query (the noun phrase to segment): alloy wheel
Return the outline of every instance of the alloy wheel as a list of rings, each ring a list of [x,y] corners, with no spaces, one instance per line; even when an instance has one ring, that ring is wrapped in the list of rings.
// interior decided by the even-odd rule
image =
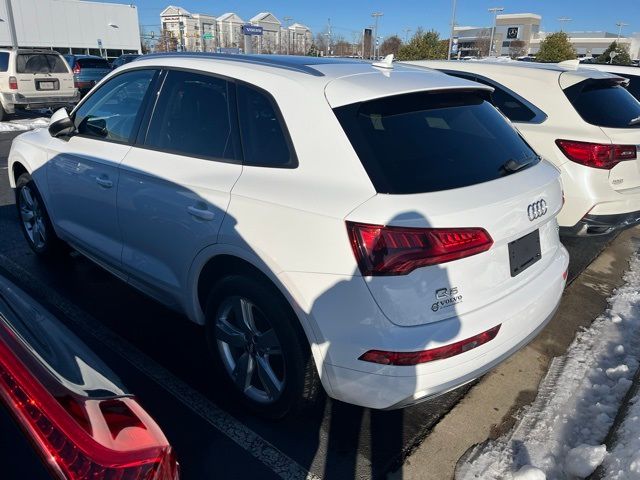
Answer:
[[[20,214],[23,227],[34,248],[38,250],[45,247],[47,240],[47,235],[44,217],[40,203],[29,186],[25,184],[20,191]]]

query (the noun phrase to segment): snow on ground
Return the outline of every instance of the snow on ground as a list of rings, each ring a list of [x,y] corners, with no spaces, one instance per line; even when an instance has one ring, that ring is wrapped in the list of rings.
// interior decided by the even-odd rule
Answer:
[[[623,399],[631,384],[640,356],[640,254],[635,254],[630,261],[630,270],[624,275],[625,284],[615,291],[604,314],[598,317],[589,328],[579,332],[565,355],[554,359],[546,376],[540,386],[536,400],[521,415],[515,427],[505,436],[475,447],[456,470],[456,480],[481,479],[506,479],[531,480],[584,478],[592,473],[608,454],[603,443]],[[605,463],[613,469],[623,471],[622,476],[606,478],[640,478],[640,397],[625,424],[632,433],[630,441],[614,449]],[[635,476],[628,476],[635,469]]]
[[[604,465],[605,473],[604,478],[614,480],[640,479],[640,393],[631,400],[629,408],[622,423],[616,431],[616,438],[612,450],[605,460]]]
[[[25,131],[35,129],[35,128],[46,127],[49,125],[49,118],[43,117],[33,118],[18,119],[0,122],[0,132],[6,132]]]

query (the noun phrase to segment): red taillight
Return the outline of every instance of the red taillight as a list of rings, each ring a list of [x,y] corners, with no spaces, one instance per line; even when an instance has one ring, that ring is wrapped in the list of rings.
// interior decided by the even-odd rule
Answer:
[[[9,79],[9,89],[16,90],[18,89],[18,85],[17,78],[14,76],[10,76]]]
[[[593,168],[606,169],[611,169],[621,161],[637,159],[637,150],[635,145],[623,145],[601,144],[563,140],[556,140],[556,143],[566,157],[573,161]]]
[[[72,70],[74,74],[78,74],[81,73],[81,67],[79,63],[76,63],[73,68]]]
[[[452,357],[463,353],[480,346],[494,339],[497,335],[500,329],[501,325],[497,325],[491,329],[469,338],[452,344],[428,350],[413,352],[394,352],[375,350],[368,351],[359,358],[361,360],[385,365],[408,366],[420,364]]]
[[[55,474],[62,479],[90,479],[175,480],[179,478],[178,468],[173,451],[159,428],[133,397],[124,397],[107,400],[87,399],[69,391],[52,395],[25,365],[0,338],[0,396],[15,415]]]
[[[489,234],[483,228],[414,228],[396,227],[347,222],[348,233],[361,273],[366,276],[405,275],[420,267],[439,264],[481,253],[489,249],[494,244]]]

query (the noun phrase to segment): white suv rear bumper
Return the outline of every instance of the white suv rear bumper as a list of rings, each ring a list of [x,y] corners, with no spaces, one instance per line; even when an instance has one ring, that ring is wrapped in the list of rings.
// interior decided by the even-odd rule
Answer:
[[[27,109],[48,108],[61,107],[69,105],[74,105],[80,101],[80,92],[76,89],[72,95],[60,95],[60,94],[49,96],[26,96],[19,93],[1,93],[1,99],[2,105],[6,113],[15,113],[16,108],[21,109]]]
[[[440,322],[414,327],[397,327],[387,320],[382,321],[370,306],[359,309],[356,305],[366,299],[358,289],[358,282],[366,289],[362,278],[334,283],[333,292],[327,299],[327,305],[343,299],[344,311],[325,311],[322,300],[316,301],[309,316],[317,341],[314,347],[316,362],[322,365],[321,376],[325,387],[331,396],[340,400],[370,408],[383,409],[398,408],[425,400],[453,389],[482,375],[517,351],[534,338],[552,317],[559,304],[565,284],[563,276],[568,266],[568,252],[560,245],[550,265],[518,292],[475,311]],[[501,323],[500,331],[494,339],[483,345],[454,357],[413,366],[390,366],[357,360],[364,352],[373,349],[392,351],[414,351],[435,348],[472,337],[493,327]],[[369,296],[369,302],[374,303],[373,298]]]

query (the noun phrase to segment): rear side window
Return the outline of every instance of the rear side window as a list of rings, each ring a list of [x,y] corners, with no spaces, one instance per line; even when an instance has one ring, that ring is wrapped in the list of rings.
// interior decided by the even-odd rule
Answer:
[[[81,58],[76,60],[76,63],[80,65],[81,68],[92,69],[110,69],[108,62],[106,60],[97,58]]]
[[[624,87],[606,80],[586,80],[563,90],[578,113],[586,122],[600,127],[611,128],[640,128],[640,124],[637,120],[640,115],[640,102],[628,91]]]
[[[298,164],[285,132],[279,112],[273,100],[263,92],[243,84],[238,84],[238,109],[242,138],[244,165],[271,167],[294,167]]]
[[[218,159],[237,160],[237,131],[233,127],[235,121],[229,108],[230,100],[229,85],[227,81],[211,76],[182,71],[169,71],[165,81],[148,130],[145,145],[167,152],[184,154],[190,156]]]
[[[625,74],[623,75],[617,74],[620,76],[627,78],[630,82],[627,89],[634,97],[640,101],[640,75],[637,76],[633,75],[629,75]]]
[[[493,180],[539,162],[538,157],[513,128],[480,93],[470,92],[432,93],[418,92],[335,108],[336,115],[378,192],[394,194],[423,193],[464,187]]]
[[[530,109],[514,95],[508,92],[500,86],[484,78],[473,75],[459,75],[454,72],[446,72],[452,75],[457,76],[493,87],[494,91],[492,94],[492,103],[510,120],[514,122],[530,122],[536,118],[537,113]]]
[[[61,56],[56,54],[18,54],[16,62],[16,72],[19,73],[33,74],[44,73],[68,73],[67,64]]]
[[[0,72],[5,72],[8,70],[9,54],[8,52],[0,52]]]

